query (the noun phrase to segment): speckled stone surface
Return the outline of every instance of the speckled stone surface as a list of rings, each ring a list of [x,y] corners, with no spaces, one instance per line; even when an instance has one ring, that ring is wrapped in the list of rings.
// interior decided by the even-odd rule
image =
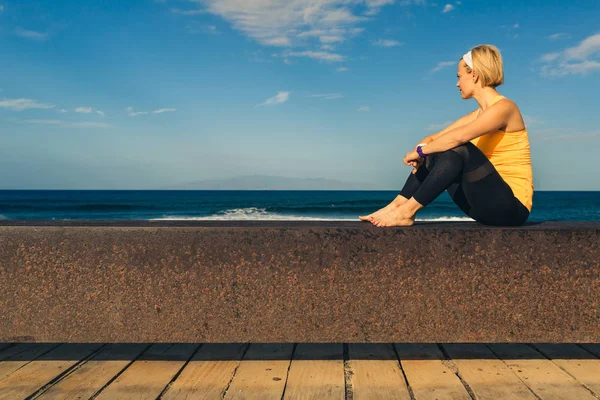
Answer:
[[[488,227],[473,223],[422,223],[409,228],[379,228],[361,222],[139,222],[125,221],[45,222],[1,221],[0,226],[0,342],[600,342],[600,223],[545,223],[516,228]]]

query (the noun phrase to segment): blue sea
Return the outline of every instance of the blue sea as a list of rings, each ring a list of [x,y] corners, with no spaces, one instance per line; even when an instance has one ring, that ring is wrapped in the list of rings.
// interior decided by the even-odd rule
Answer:
[[[5,220],[244,220],[341,220],[357,221],[359,215],[366,215],[386,205],[398,194],[394,191],[163,191],[97,191],[5,190],[0,192],[0,219]],[[600,191],[535,191],[534,206],[529,221],[600,221]],[[419,213],[416,221],[471,221],[452,201],[446,192]]]

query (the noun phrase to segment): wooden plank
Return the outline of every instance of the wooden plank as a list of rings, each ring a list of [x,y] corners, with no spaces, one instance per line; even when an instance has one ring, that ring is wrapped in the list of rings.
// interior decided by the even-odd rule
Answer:
[[[350,343],[348,346],[348,361],[347,365],[349,370],[348,376],[349,390],[353,395],[353,399],[357,400],[366,399],[403,399],[410,400],[410,396],[407,385],[394,349],[392,344],[360,344]]]
[[[540,351],[562,369],[569,374],[579,382],[598,395],[600,395],[600,359],[594,355],[574,344],[535,344],[534,347]]]
[[[154,344],[123,372],[119,377],[100,392],[96,399],[101,400],[140,399],[156,399],[173,378],[180,370],[199,345],[185,344]]]
[[[293,343],[278,343],[274,344],[251,344],[239,366],[224,399],[246,400],[281,399],[284,390],[287,377],[287,373],[291,362],[293,347]]]
[[[308,344],[298,344],[291,363],[283,399],[318,399],[322,400],[331,399],[345,399],[345,385],[343,351],[343,345],[339,343],[332,344],[310,343]]]
[[[173,383],[169,387],[161,398],[161,400],[183,399],[221,399],[228,387],[235,372],[239,365],[243,355],[247,348],[247,344],[203,344]]]
[[[477,399],[510,399],[519,400],[523,399],[536,400],[536,398],[524,383],[507,367],[505,363],[497,358],[489,349],[485,344],[443,344],[442,346],[451,359],[449,365],[455,366],[459,375],[474,393]]]
[[[533,348],[525,344],[490,344],[489,346],[530,389],[541,398],[591,400],[596,400],[596,397],[592,395],[589,391],[573,378],[566,373],[551,361],[547,359]]]
[[[6,377],[12,373],[48,351],[58,346],[57,344],[18,344],[6,349],[0,353],[0,380]]]
[[[136,357],[149,346],[145,344],[111,344],[102,349],[101,351],[64,377],[39,396],[37,398],[45,400],[51,399],[64,400],[69,400],[86,399],[90,398],[136,358]]]
[[[94,351],[101,347],[101,344],[63,344],[25,365],[0,381],[0,399],[12,400],[25,398],[33,394],[57,377],[79,362],[87,357]]]
[[[416,400],[425,399],[439,399],[470,400],[471,397],[465,387],[457,376],[447,363],[443,361],[444,356],[439,348],[436,344],[415,344],[397,343],[395,346],[403,368],[406,378]]]

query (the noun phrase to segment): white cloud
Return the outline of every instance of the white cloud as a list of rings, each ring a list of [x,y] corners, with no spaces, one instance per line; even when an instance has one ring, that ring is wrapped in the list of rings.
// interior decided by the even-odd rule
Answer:
[[[348,71],[348,68],[344,67],[340,67],[335,70],[338,72],[344,72]]]
[[[346,39],[344,37],[340,36],[320,36],[319,39],[322,43],[331,43],[342,42]]]
[[[286,57],[304,57],[321,60],[321,61],[334,62],[340,62],[345,60],[345,56],[340,55],[340,54],[323,51],[304,51],[300,52],[291,52],[283,54]]]
[[[564,33],[556,33],[548,36],[548,39],[553,40],[566,39],[570,37],[570,36]]]
[[[154,114],[159,114],[167,112],[173,112],[177,110],[174,108],[162,108],[154,110],[150,112],[144,111],[134,111],[134,109],[132,106],[128,106],[125,110],[128,114],[130,116],[135,117],[133,116],[143,115],[147,115],[151,113]]]
[[[0,102],[0,108],[5,108],[10,109],[16,111],[21,111],[29,109],[50,109],[56,106],[52,104],[39,103],[37,100],[21,98],[19,99],[5,99]]]
[[[105,115],[105,113],[103,111],[95,109],[92,107],[77,107],[75,110],[76,113],[81,113],[88,114],[93,112],[104,117]],[[67,110],[63,111],[66,112],[66,111]]]
[[[590,55],[597,55],[597,53],[600,53],[600,32],[583,40],[579,45],[569,48],[564,51],[564,55],[567,60],[583,60],[587,59]]]
[[[446,13],[452,11],[454,8],[455,7],[451,4],[446,4],[444,7],[443,11],[441,12]]]
[[[110,124],[94,122],[68,122],[59,120],[45,119],[28,119],[20,122],[32,124],[45,125],[58,126],[68,128],[113,128],[114,126]]]
[[[359,112],[370,112],[371,110],[369,106],[361,106],[356,110]]]
[[[446,121],[446,122],[439,124],[431,124],[424,130],[434,132],[439,131],[447,127],[455,121]]]
[[[169,10],[174,14],[190,16],[205,14],[206,12],[202,10],[198,9],[183,10],[181,9],[174,8]]]
[[[21,122],[33,124],[50,125],[60,125],[63,123],[59,120],[47,119],[31,119],[27,120],[24,120]]]
[[[60,109],[56,111],[63,113],[67,113],[69,111],[65,109]]]
[[[44,41],[48,39],[48,35],[47,33],[39,32],[31,30],[27,30],[22,28],[17,28],[14,32],[17,36],[29,39],[40,41]]]
[[[67,125],[68,127],[85,128],[113,128],[114,126],[110,124],[105,123],[93,122],[78,122],[74,123],[70,123]]]
[[[546,141],[569,140],[574,140],[578,139],[580,140],[596,138],[600,138],[600,131],[596,132],[578,133],[567,134],[555,136],[547,136],[542,138],[541,140]]]
[[[540,120],[535,117],[528,115],[523,115],[524,122],[527,127],[531,126],[532,125],[536,125],[543,124],[543,121]]]
[[[140,112],[135,112],[133,107],[129,106],[125,109],[129,116],[145,115],[149,113],[147,112],[142,111]]]
[[[379,40],[373,42],[373,45],[381,47],[390,47],[401,46],[403,43],[400,42],[395,40],[377,39]]]
[[[583,40],[577,45],[566,49],[560,52],[547,53],[541,56],[540,60],[546,64],[541,67],[541,75],[549,77],[557,77],[569,75],[586,75],[600,70],[600,33],[588,37]]]
[[[556,52],[554,53],[549,53],[542,55],[540,59],[545,62],[551,62],[557,60],[561,55],[561,53]]]
[[[439,62],[438,65],[431,70],[432,73],[440,70],[443,68],[452,66],[456,64],[456,62],[452,61],[445,61],[443,62]]]
[[[340,61],[346,57],[317,50],[321,44],[341,43],[365,31],[359,24],[373,20],[373,16],[379,13],[381,9],[395,3],[405,7],[416,4],[421,5],[425,4],[425,0],[258,0],[186,0],[199,8],[187,9],[172,8],[171,13],[186,15],[206,13],[218,16],[229,23],[235,29],[264,46],[289,47],[295,48],[292,56],[300,56],[319,60]],[[320,50],[333,50],[329,46]],[[287,59],[285,54],[282,59]]]
[[[289,98],[291,92],[285,91],[281,92],[277,92],[277,94],[276,95],[257,105],[255,107],[274,105],[285,103]]]
[[[335,50],[335,46],[327,44],[325,44],[321,46],[321,48],[322,50],[331,51]]]
[[[329,94],[313,94],[308,97],[325,99],[327,100],[332,99],[337,99],[345,97],[340,93],[331,93]]]

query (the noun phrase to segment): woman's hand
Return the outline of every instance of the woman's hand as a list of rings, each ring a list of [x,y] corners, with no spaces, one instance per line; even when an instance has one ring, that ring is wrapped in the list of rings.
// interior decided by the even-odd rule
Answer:
[[[424,160],[416,151],[412,151],[412,152],[407,153],[403,160],[405,165],[413,167],[412,174],[415,174],[420,166],[423,164]]]

